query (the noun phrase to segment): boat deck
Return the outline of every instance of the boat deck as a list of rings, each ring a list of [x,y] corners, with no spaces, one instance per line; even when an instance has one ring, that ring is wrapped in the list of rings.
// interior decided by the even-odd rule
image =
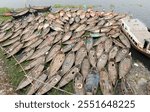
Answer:
[[[146,40],[150,42],[150,33],[147,28],[146,25],[141,22],[137,19],[123,18],[125,19],[120,20],[122,21],[122,25],[126,31],[130,34],[131,38],[133,38],[140,47],[143,48],[145,41]]]

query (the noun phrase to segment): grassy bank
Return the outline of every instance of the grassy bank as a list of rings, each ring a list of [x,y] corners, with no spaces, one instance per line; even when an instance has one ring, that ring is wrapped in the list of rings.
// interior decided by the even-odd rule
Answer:
[[[5,67],[4,65],[4,68],[6,73],[7,73],[11,84],[13,85],[14,89],[16,89],[21,80],[24,78],[24,73],[22,72],[18,72],[21,71],[21,67],[18,65],[19,66],[15,66],[16,62],[13,58],[6,59],[6,56],[5,56],[3,51],[0,49],[0,59],[3,59]],[[73,91],[73,82],[70,82],[68,85],[63,88],[62,89],[64,90],[72,93]],[[61,95],[65,94],[63,95],[67,94],[65,93],[55,89],[53,89],[46,94],[57,95],[63,94]],[[28,90],[29,88],[30,90],[30,86],[20,91],[18,91],[18,94],[26,94]]]
[[[22,70],[21,69],[20,66],[15,66],[16,62],[13,58],[6,59],[6,56],[5,56],[3,51],[0,49],[0,57],[4,62],[5,67],[4,65],[4,67],[5,71],[8,75],[10,83],[11,83],[14,88],[15,89],[16,89],[21,80],[24,78],[24,73],[22,72],[18,72]],[[57,95],[62,94],[67,94],[65,93],[55,89],[53,89],[49,92],[47,93],[50,94]],[[63,89],[70,92],[73,92],[73,89],[72,82],[70,83],[65,87]],[[0,14],[7,12],[8,12],[11,10],[7,8],[0,8]],[[27,87],[27,88],[17,92],[19,93],[17,94],[26,94],[26,93],[30,87]],[[0,16],[0,22],[5,21],[12,18],[9,17],[6,17]]]
[[[54,7],[52,8],[84,8],[84,5],[64,5],[60,4],[56,4],[52,6]],[[87,5],[87,8],[94,8],[96,6],[92,5]]]
[[[11,17],[7,17],[1,16],[3,13],[10,12],[12,10],[8,8],[0,8],[0,23],[5,20],[11,19],[9,18]]]
[[[3,51],[0,49],[0,58],[3,59],[3,60],[5,64],[4,68],[5,68],[6,73],[9,74],[10,82],[15,88],[19,83],[20,81],[23,77],[23,73],[20,72],[19,74],[18,70],[20,70],[20,68],[16,66],[13,65],[16,63],[14,59],[10,58],[8,59],[4,58],[7,56],[5,56]],[[2,14],[6,12],[9,12],[11,10],[8,8],[0,8],[0,14]],[[5,21],[11,18],[12,17],[6,17],[0,16],[0,22]]]
[[[0,49],[0,58],[3,59],[4,63],[4,68],[7,75],[8,73],[9,80],[12,85],[14,88],[15,90],[17,86],[23,78],[24,77],[24,73],[22,72],[18,72],[22,69],[18,66],[15,66],[16,61],[12,58],[6,59],[6,56],[5,56],[3,51]],[[20,91],[19,94],[24,94],[24,92]]]
[[[0,14],[3,13],[11,11],[11,9],[7,8],[0,8]]]

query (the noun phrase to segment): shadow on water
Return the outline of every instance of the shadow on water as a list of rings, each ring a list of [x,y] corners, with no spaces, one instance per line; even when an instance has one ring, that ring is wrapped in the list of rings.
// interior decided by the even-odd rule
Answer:
[[[146,68],[148,68],[149,71],[150,69],[150,58],[149,58],[146,56],[137,51],[136,49],[132,48],[131,47],[132,56],[136,63],[136,61],[138,61],[142,63]]]

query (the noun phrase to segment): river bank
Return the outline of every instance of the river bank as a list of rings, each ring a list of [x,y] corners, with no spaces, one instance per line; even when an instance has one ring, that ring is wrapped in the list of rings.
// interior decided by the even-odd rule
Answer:
[[[16,95],[15,90],[12,84],[11,83],[10,79],[8,75],[9,74],[6,74],[4,62],[0,57],[0,95]]]
[[[132,55],[134,55],[134,50],[132,51]],[[141,56],[138,56],[138,57],[141,57]],[[149,65],[147,65],[147,68]],[[136,54],[135,56],[137,56]],[[135,59],[135,61],[137,60]],[[16,84],[17,86],[18,84]],[[141,58],[138,58],[141,59]],[[140,54],[141,55],[141,54]],[[143,58],[142,58],[143,59]],[[145,59],[145,58],[144,59]],[[12,59],[11,59],[12,60]],[[15,73],[14,73],[15,74]],[[19,81],[18,82],[19,82]]]

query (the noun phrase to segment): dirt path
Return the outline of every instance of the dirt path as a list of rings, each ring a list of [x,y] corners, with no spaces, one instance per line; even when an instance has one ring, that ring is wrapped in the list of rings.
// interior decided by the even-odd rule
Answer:
[[[9,79],[7,75],[4,70],[4,63],[2,59],[0,59],[0,95],[15,95],[16,94],[14,90],[13,89],[13,88],[9,82]]]

